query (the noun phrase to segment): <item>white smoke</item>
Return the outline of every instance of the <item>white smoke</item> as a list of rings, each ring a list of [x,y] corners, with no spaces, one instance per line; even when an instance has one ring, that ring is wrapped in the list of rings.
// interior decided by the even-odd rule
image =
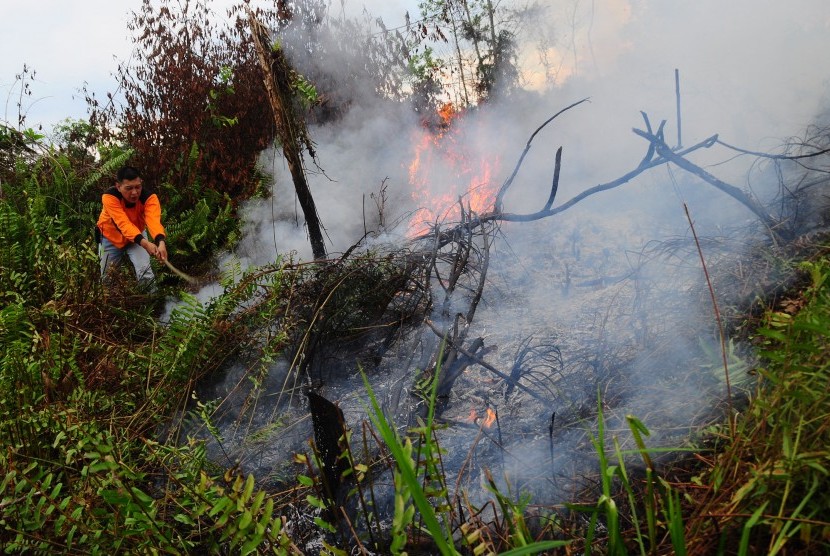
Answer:
[[[799,0],[786,3],[769,0],[673,2],[599,0],[588,2],[551,3],[521,29],[526,92],[472,110],[454,124],[456,148],[461,145],[471,159],[498,161],[490,186],[496,190],[511,172],[531,134],[554,113],[584,97],[591,100],[564,113],[537,135],[504,204],[506,212],[532,212],[544,205],[550,190],[556,147],[564,147],[557,206],[591,186],[614,180],[637,166],[648,145],[630,130],[645,127],[641,111],[647,112],[654,127],[666,119],[666,141],[677,143],[675,69],[680,77],[683,143],[687,147],[715,134],[728,143],[753,150],[776,150],[790,136],[800,135],[815,119],[827,97],[827,67],[824,57],[830,42],[830,5],[823,0]],[[551,398],[551,407],[502,402],[501,415],[514,418],[521,435],[504,440],[509,449],[522,450],[524,466],[536,452],[541,466],[549,455],[543,432],[550,411],[582,396],[589,407],[597,400],[591,386],[600,370],[590,371],[585,353],[591,349],[608,360],[643,345],[658,344],[657,355],[642,352],[626,368],[621,405],[647,420],[649,411],[661,414],[660,422],[679,430],[713,400],[698,388],[696,373],[709,372],[697,339],[706,344],[715,327],[708,299],[697,294],[703,283],[683,206],[687,204],[699,234],[715,237],[703,250],[713,264],[727,253],[718,238],[756,222],[756,217],[743,206],[694,177],[664,166],[647,172],[619,188],[591,197],[561,215],[530,224],[504,224],[494,249],[488,283],[475,325],[488,346],[500,346],[488,359],[496,368],[509,369],[516,345],[529,336],[560,343],[567,366],[585,374],[584,384],[569,382]],[[339,124],[309,129],[323,173],[308,164],[309,178],[330,254],[343,253],[368,231],[378,230],[377,202],[384,187],[386,222],[403,222],[393,230],[400,242],[407,229],[407,216],[418,208],[407,173],[424,132],[417,117],[404,105],[361,99]],[[301,259],[312,258],[290,175],[276,152],[262,159],[275,178],[272,198],[250,201],[243,209],[245,235],[234,256],[249,264],[268,264],[280,253],[296,252]],[[717,147],[693,154],[692,159],[734,186],[760,188],[763,165],[748,176],[751,160]],[[457,404],[447,411],[457,417],[467,412],[492,375],[473,368],[459,379]],[[428,181],[436,197],[451,188],[458,175],[437,156]],[[584,438],[572,430],[558,435],[557,459]],[[674,256],[660,257],[651,242],[679,241]],[[458,443],[469,431],[448,431]],[[537,63],[541,43],[547,67]],[[331,390],[350,391],[343,385],[330,385]],[[716,281],[718,293],[730,285]],[[542,413],[542,424],[530,422]]]
[[[562,115],[537,137],[522,173],[512,207],[525,210],[546,198],[555,147],[564,146],[560,200],[590,186],[616,178],[636,166],[647,145],[630,131],[632,127],[644,128],[640,111],[647,112],[654,126],[667,119],[666,140],[674,145],[677,136],[675,69],[680,71],[682,142],[686,147],[716,133],[726,142],[753,150],[775,150],[788,137],[800,134],[814,120],[827,89],[824,55],[830,39],[830,5],[819,0],[802,0],[788,3],[748,0],[665,3],[608,0],[591,2],[553,3],[542,11],[543,16],[521,27],[525,81],[537,89],[523,98],[484,107],[464,124],[465,147],[501,160],[501,173],[492,176],[495,187],[505,179],[531,132],[549,116],[572,102],[589,96],[591,102]],[[339,125],[310,130],[324,174],[311,172],[311,186],[331,251],[340,252],[363,236],[365,214],[376,212],[372,198],[385,183],[389,199],[386,209],[394,219],[412,210],[407,171],[414,154],[413,144],[422,132],[417,118],[403,106],[383,103],[367,104],[368,96]],[[252,202],[245,210],[250,232],[240,252],[256,264],[272,260],[276,251],[298,251],[303,258],[311,255],[302,227],[286,225],[286,215],[296,215],[302,224],[289,176],[277,156],[269,162],[275,174],[274,199]],[[540,37],[546,33],[556,39],[546,50],[549,65],[559,67],[557,80],[539,81],[544,69],[536,62]],[[699,152],[694,160],[701,164],[720,162],[732,156],[721,149]],[[745,180],[746,165],[719,167],[725,180]],[[434,185],[439,191],[448,184],[437,178]]]

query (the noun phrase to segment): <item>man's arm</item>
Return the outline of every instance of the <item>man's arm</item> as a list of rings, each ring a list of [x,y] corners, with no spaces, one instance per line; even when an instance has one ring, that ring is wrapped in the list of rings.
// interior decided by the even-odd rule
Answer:
[[[165,261],[167,257],[165,230],[161,222],[161,206],[157,195],[153,192],[146,200],[144,204],[144,214],[145,220],[150,236],[157,245],[157,253],[153,254],[161,261]]]

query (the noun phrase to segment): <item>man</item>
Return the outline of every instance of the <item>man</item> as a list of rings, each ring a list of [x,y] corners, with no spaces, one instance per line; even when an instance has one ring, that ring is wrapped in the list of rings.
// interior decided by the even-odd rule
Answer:
[[[115,185],[102,194],[102,210],[97,223],[97,234],[100,238],[99,254],[101,259],[101,272],[104,277],[111,266],[122,264],[125,253],[132,263],[139,283],[143,285],[152,284],[154,276],[150,263],[150,256],[155,256],[159,261],[166,262],[167,256],[164,227],[161,222],[161,207],[157,195],[144,188],[139,170],[131,166],[124,166],[117,173]]]

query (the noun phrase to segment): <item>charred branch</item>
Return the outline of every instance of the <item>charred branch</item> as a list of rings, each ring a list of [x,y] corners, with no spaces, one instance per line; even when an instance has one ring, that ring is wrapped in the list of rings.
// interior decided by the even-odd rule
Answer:
[[[456,345],[450,346],[455,349],[460,354],[470,359],[480,366],[506,381],[510,382],[511,380],[509,375],[501,371],[492,365],[481,359],[474,354],[460,346]],[[550,399],[537,393],[520,383],[516,383],[515,387],[536,399],[544,403],[549,403]],[[433,331],[437,336],[442,337],[442,332],[428,319],[424,321]],[[448,346],[452,343],[448,341]]]
[[[521,154],[514,170],[501,187],[494,203],[493,211],[464,220],[452,227],[442,230],[436,227],[431,234],[417,237],[414,242],[432,237],[438,249],[455,241],[462,235],[486,223],[503,221],[508,222],[531,222],[559,214],[591,196],[622,186],[646,171],[664,164],[672,163],[683,169],[700,177],[708,183],[742,203],[760,219],[774,237],[780,236],[782,223],[772,217],[757,200],[736,187],[724,182],[688,160],[688,155],[702,148],[708,148],[721,143],[716,134],[690,147],[675,152],[664,142],[664,120],[657,131],[653,131],[647,115],[643,113],[646,130],[633,129],[633,132],[649,141],[648,149],[637,167],[616,179],[587,189],[557,207],[553,207],[559,184],[559,174],[561,167],[561,148],[557,150],[554,175],[550,195],[542,209],[532,213],[519,214],[503,212],[503,198],[513,183],[535,136],[550,122],[564,112],[588,100],[584,99],[559,111],[534,131]],[[808,155],[813,157],[830,151],[829,149]]]
[[[545,127],[560,115],[569,110],[589,100],[587,97],[564,108],[552,116],[538,127],[531,135],[527,142],[525,147],[519,158],[515,167],[511,174],[501,187],[496,197],[494,205],[494,213],[501,213],[502,209],[504,196],[509,188],[512,184],[517,174],[523,163],[526,156],[530,149],[533,140],[538,133]]]
[[[549,198],[543,210],[550,210],[555,199],[558,189],[561,166],[562,148],[561,145],[557,150],[555,158],[555,166]]]
[[[654,147],[658,155],[664,160],[670,162],[687,171],[699,177],[716,188],[737,200],[755,214],[773,234],[777,234],[781,223],[772,218],[759,202],[736,187],[724,182],[687,159],[673,152],[660,137],[635,128],[633,132],[649,141]]]
[[[534,346],[532,336],[525,339],[520,345],[516,353],[504,396],[506,400],[523,377],[551,395],[556,395],[550,388],[544,384],[544,378],[549,377],[562,372],[564,364],[559,347],[555,345],[538,343]]]
[[[320,260],[327,256],[320,222],[315,203],[306,178],[302,154],[303,147],[314,157],[314,150],[303,118],[296,114],[293,104],[293,94],[290,81],[291,69],[285,54],[281,48],[266,48],[270,41],[268,33],[249,7],[248,16],[252,36],[263,74],[263,79],[283,153],[294,183],[296,193],[305,218],[314,258]]]
[[[432,372],[437,375],[439,396],[447,397],[455,381],[466,368],[478,360],[462,354],[457,348],[464,345],[484,289],[489,262],[490,237],[488,227],[476,227],[459,228],[459,233],[452,245],[449,258],[442,253],[442,246],[437,235],[432,248],[430,266],[432,275],[444,290],[444,298],[441,308],[441,314],[445,321],[453,321],[445,329],[437,334],[441,339],[446,339],[446,345],[440,356],[436,353],[433,357]],[[465,311],[452,314],[454,301],[462,290],[470,297]],[[480,356],[488,351],[483,347],[483,340],[478,338],[467,351]],[[475,215],[461,204],[462,222],[471,222]],[[447,275],[442,275],[442,269],[446,269]]]
[[[830,148],[820,150],[805,154],[795,155],[780,154],[778,155],[749,150],[734,146],[718,139],[717,143],[724,147],[739,153],[767,159],[780,160],[791,160],[795,161],[814,157],[830,153]]]

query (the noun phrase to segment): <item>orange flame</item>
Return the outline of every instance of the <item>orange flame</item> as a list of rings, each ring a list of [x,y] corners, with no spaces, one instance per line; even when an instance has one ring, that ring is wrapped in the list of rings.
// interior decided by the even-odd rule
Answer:
[[[475,423],[479,422],[482,428],[490,428],[496,420],[496,414],[492,409],[488,407],[484,416],[480,416],[475,409],[471,409],[468,417],[466,421],[469,423]]]
[[[452,125],[463,115],[450,103],[445,103],[438,112],[442,122],[436,132],[422,127],[413,139],[414,151],[412,161],[408,167],[409,181],[413,188],[412,196],[419,208],[410,220],[409,233],[415,235],[425,232],[430,224],[438,220],[460,218],[459,197],[467,209],[480,214],[491,208],[497,190],[491,182],[493,173],[498,169],[498,159],[492,159],[484,155],[471,152],[468,146],[462,144],[463,139]],[[441,185],[442,192],[434,192],[435,186]]]
[[[455,107],[451,102],[447,102],[442,105],[438,110],[438,114],[441,118],[444,125],[448,127],[452,121],[454,119],[458,116],[458,112]]]
[[[483,428],[490,428],[496,419],[496,414],[492,409],[488,407],[486,411],[486,417],[483,422]]]

